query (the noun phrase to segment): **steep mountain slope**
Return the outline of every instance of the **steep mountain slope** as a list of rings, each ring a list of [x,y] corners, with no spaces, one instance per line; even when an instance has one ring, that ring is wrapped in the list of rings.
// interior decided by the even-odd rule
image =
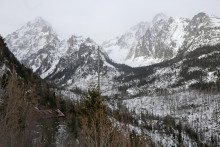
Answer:
[[[146,34],[141,39],[138,44],[136,48],[134,53],[134,57],[143,57],[147,59],[152,58],[157,59],[161,61],[175,57],[178,53],[178,52],[183,50],[188,52],[193,50],[199,47],[207,45],[214,45],[220,42],[219,32],[220,30],[218,22],[218,18],[212,16],[212,17],[204,13],[199,13],[192,18],[192,20],[180,18],[181,19],[168,18],[170,19],[155,22],[146,32]]]
[[[134,122],[140,127],[147,136],[151,136],[155,142],[163,144],[165,146],[176,146],[182,143],[186,146],[205,146],[204,144],[215,146],[211,134],[213,134],[218,137],[220,119],[218,114],[220,105],[218,92],[220,89],[220,64],[219,27],[215,25],[218,24],[218,18],[214,17],[208,17],[203,13],[196,15],[192,20],[184,19],[172,19],[174,18],[165,19],[155,18],[154,25],[150,26],[146,33],[141,39],[143,39],[147,33],[152,40],[143,40],[143,47],[149,47],[144,43],[148,42],[151,44],[148,52],[139,48],[138,52],[134,52],[137,58],[144,54],[151,56],[155,59],[159,58],[163,62],[143,67],[132,67],[122,64],[118,64],[111,60],[105,52],[100,48],[101,87],[102,95],[109,95],[109,97],[102,96],[110,108],[121,107],[127,107],[125,117],[127,119],[127,114],[130,110],[131,118],[136,118]],[[44,70],[44,67],[53,60],[39,60],[40,66],[35,71],[47,80],[62,86],[66,89],[71,90],[75,88],[86,89],[92,84],[97,82],[98,45],[92,39],[74,36],[63,43],[64,49],[59,56],[57,62],[51,62],[53,65],[48,70]],[[44,48],[42,52],[32,53],[37,57],[44,54],[49,54],[56,50],[55,46],[51,45],[51,49]],[[51,94],[43,97],[49,102],[47,98],[51,98]],[[201,90],[211,92],[205,95]],[[69,97],[77,97],[70,92]],[[165,39],[165,44],[160,38]],[[2,70],[8,69],[3,66]],[[196,89],[195,91],[191,92],[192,89]],[[190,42],[192,38],[194,41]]]
[[[117,83],[119,91],[123,93],[127,93],[133,97],[144,95],[159,94],[169,92],[167,93],[174,92],[178,92],[184,90],[193,88],[198,89],[213,89],[220,90],[220,68],[218,63],[220,63],[219,59],[220,55],[220,45],[214,46],[206,46],[198,48],[186,54],[184,53],[180,54],[176,57],[172,59],[156,64],[149,66],[143,67],[139,67],[130,69],[131,73],[126,73],[120,76],[119,76],[117,80],[121,79],[120,83]]]
[[[161,14],[156,16],[153,21],[154,22],[147,30],[144,36],[140,39],[136,49],[133,52],[133,57],[126,56],[130,61],[134,61],[136,59],[140,59],[141,63],[146,60],[149,64],[149,59],[152,59],[153,63],[165,60],[168,60],[161,63],[141,68],[132,68],[126,65],[118,64],[111,60],[105,52],[100,47],[100,54],[102,90],[107,92],[117,93],[118,89],[121,93],[132,91],[130,88],[137,88],[139,92],[143,90],[150,89],[154,91],[157,89],[163,89],[167,87],[175,87],[175,85],[185,85],[187,89],[193,83],[197,83],[195,81],[190,84],[188,84],[181,74],[188,71],[182,68],[189,65],[182,64],[189,60],[185,58],[189,55],[192,54],[194,50],[200,46],[212,44],[213,45],[219,43],[219,27],[215,25],[218,24],[218,18],[214,17],[211,18],[204,13],[200,13],[191,20],[180,18],[181,19],[168,18]],[[13,49],[17,46],[22,47],[24,42],[28,39],[21,35],[14,45],[13,43],[13,33],[6,38],[15,54],[18,52],[22,52],[23,54],[20,59],[21,62],[27,66],[29,66],[37,72],[37,74],[49,81],[54,82],[59,85],[71,89],[78,87],[86,90],[91,85],[97,82],[97,54],[98,46],[94,41],[89,38],[85,38],[73,35],[71,38],[66,41],[61,39],[52,39],[58,42],[55,44],[45,42],[43,47],[38,44],[37,43],[34,49],[30,48],[22,48],[19,51]],[[44,26],[48,24],[43,21],[42,25],[37,19],[28,27],[32,31],[33,27]],[[135,33],[134,32],[146,25],[139,25],[135,29],[131,38],[133,38]],[[120,42],[120,46],[129,46],[126,40]],[[32,34],[32,38],[39,38],[40,30],[36,35]],[[203,68],[207,75],[211,74],[209,70]],[[22,34],[23,29],[19,29],[16,34]],[[51,38],[47,35],[40,37],[42,39]],[[34,45],[36,40],[32,39],[29,43]],[[140,33],[136,33],[137,38],[141,36],[141,30]],[[200,58],[196,58],[194,62],[200,62]],[[130,38],[126,34],[124,38]],[[28,62],[25,62],[28,56]],[[25,54],[28,49],[30,51]],[[193,42],[190,41],[194,38]],[[21,27],[26,29],[27,27]],[[60,38],[55,36],[54,38]]]
[[[53,30],[51,25],[47,22],[41,18],[38,18],[29,22],[19,29],[6,37],[6,41],[10,49],[15,55],[26,67],[30,67],[35,72],[43,78],[53,82],[61,86],[65,86],[70,88],[79,87],[85,89],[93,83],[97,83],[97,63],[98,59],[97,54],[98,46],[92,39],[79,36],[72,35],[67,41],[60,38]],[[114,76],[119,74],[119,71],[113,66],[108,63],[110,60],[107,54],[100,47],[100,53],[101,57],[100,61],[101,69],[101,77],[103,82],[106,86],[114,84],[108,84]]]
[[[218,43],[220,39],[220,27],[219,29],[220,23],[220,19],[214,16],[210,16],[204,13],[200,13],[196,15],[190,20],[186,18],[169,18],[161,14],[156,15],[150,24],[145,31],[143,36],[137,41],[135,46],[130,46],[129,52],[126,52],[127,57],[125,58],[123,63],[134,67],[150,65],[156,63],[175,57],[180,51],[188,52],[205,45],[214,45]],[[110,50],[115,47],[110,45],[108,46],[103,46],[106,50]]]
[[[53,30],[51,25],[47,22],[41,18],[38,18],[34,20],[29,22],[16,31],[6,37],[6,41],[10,49],[18,59],[20,61],[27,67],[32,68],[34,72],[41,67],[41,75],[44,71],[45,72],[51,68],[53,68],[53,64],[57,62],[62,54],[65,52],[65,46],[64,42],[60,38]]]
[[[53,91],[50,90],[51,86],[49,85],[30,69],[25,67],[24,65],[20,63],[14,55],[9,49],[6,44],[3,38],[0,36],[0,83],[0,88],[4,90],[7,94],[8,89],[4,89],[8,84],[12,76],[16,76],[17,77],[16,81],[12,81],[14,82],[18,84],[19,85],[14,85],[14,87],[19,86],[20,88],[24,88],[20,92],[20,93],[25,92],[23,100],[26,98],[27,101],[31,102],[33,101],[38,103],[39,108],[43,107],[52,108],[56,107],[56,101],[55,103],[56,97]]]
[[[130,53],[132,56],[132,60],[136,60],[139,58],[143,58],[145,60],[147,60],[154,61],[149,64],[157,63],[157,62],[172,58],[173,57],[177,54],[178,50],[181,46],[184,39],[185,32],[184,31],[185,26],[188,24],[188,20],[180,18],[181,19],[175,19],[171,17],[168,19],[163,19],[159,21],[154,22],[148,29],[145,34],[139,41],[135,49],[131,52]]]
[[[121,86],[119,86],[119,90],[125,95],[122,100],[117,103],[127,107],[130,112],[137,115],[137,123],[146,131],[144,131],[147,135],[151,136],[154,142],[160,142],[165,146],[176,146],[176,144],[185,144],[182,146],[219,146],[219,124],[220,120],[219,113],[220,103],[219,99],[220,83],[220,45],[213,46],[203,46],[185,54],[185,53],[180,54],[176,57],[170,60],[146,67],[139,67],[132,70],[135,71],[134,76],[131,74],[122,75],[123,79]],[[177,137],[173,137],[172,133],[177,131],[170,131],[175,129],[175,125],[178,128],[178,122],[181,129],[177,129],[180,135],[176,141]],[[164,127],[164,123],[168,123],[168,127]],[[173,129],[169,129],[170,126]]]
[[[50,135],[56,136],[55,131],[58,124],[55,118],[52,122],[42,120],[43,115],[39,114],[39,111],[43,109],[57,109],[57,101],[59,104],[59,98],[55,94],[53,90],[51,85],[49,85],[38,76],[30,69],[27,68],[18,61],[8,48],[2,37],[0,35],[0,125],[0,140],[1,146],[38,146],[40,143],[40,146],[48,146],[49,142],[46,140],[52,136]],[[38,141],[39,136],[47,141]],[[49,129],[51,132],[50,134],[46,133]],[[38,127],[40,126],[46,126],[44,130],[44,127]],[[50,142],[55,143],[55,141],[49,141]]]
[[[134,48],[137,44],[139,39],[142,37],[149,26],[149,23],[147,22],[141,22],[136,25],[132,27],[125,33],[119,37],[117,37],[111,40],[103,42],[102,46],[109,56],[111,58],[115,61],[119,63],[124,63],[128,61],[125,61],[131,57],[128,57],[129,51]]]
[[[204,13],[200,13],[196,15],[195,15],[187,26],[186,25],[185,31],[187,32],[185,36],[185,39],[183,43],[182,49],[187,52],[189,52],[199,47],[207,45],[215,45],[219,43],[220,41],[220,18],[219,18],[215,16],[210,16]]]
[[[68,89],[71,89],[77,87],[84,89],[86,89],[93,84],[97,84],[98,68],[98,47],[99,47],[94,41],[89,38],[87,38],[80,44],[76,50],[72,51],[72,49],[69,49],[67,54],[61,58],[55,69],[52,74],[48,75],[45,80],[51,81],[63,86],[68,87]],[[117,68],[110,64],[108,56],[100,49],[100,66],[102,86],[101,88],[102,90],[106,90],[108,88],[112,87],[113,83],[113,77],[120,74]]]
[[[54,108],[56,103],[56,98],[53,92],[49,91],[48,85],[41,81],[41,80],[37,75],[33,73],[31,69],[28,69],[21,64],[9,50],[6,44],[0,35],[0,125],[0,140],[1,146],[8,146],[10,143],[10,146],[23,146],[21,145],[33,146],[33,140],[37,138],[41,133],[40,129],[35,127],[37,122],[38,124],[40,123],[35,120],[39,119],[39,115],[33,115],[33,112],[40,108]]]
[[[32,70],[27,68],[19,62],[16,58],[10,51],[7,47],[7,46],[3,38],[0,35],[0,69],[1,85],[2,87],[5,83],[7,86],[8,78],[12,73],[13,72],[15,71],[17,75],[21,78],[26,82],[30,81],[31,79],[35,79],[39,77],[35,74],[34,75]]]

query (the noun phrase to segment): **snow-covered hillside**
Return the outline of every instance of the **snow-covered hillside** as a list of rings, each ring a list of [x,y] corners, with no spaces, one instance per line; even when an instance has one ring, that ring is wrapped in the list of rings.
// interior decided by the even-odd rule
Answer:
[[[219,116],[219,93],[215,94],[206,94],[201,92],[195,91],[184,91],[179,93],[163,95],[159,96],[151,96],[139,97],[132,99],[123,100],[122,102],[128,109],[131,113],[134,112],[139,116],[139,126],[153,126],[150,130],[146,127],[143,127],[145,133],[150,136],[154,142],[157,142],[166,146],[177,146],[178,142],[173,135],[166,135],[170,133],[170,132],[163,128],[161,132],[157,125],[164,126],[161,123],[161,119],[158,120],[154,118],[165,118],[173,117],[176,123],[181,122],[183,130],[186,128],[187,131],[182,131],[181,135],[183,139],[184,146],[200,146],[198,142],[202,142],[205,144],[214,144],[214,138],[217,142],[216,145],[218,146],[220,145],[218,141],[219,136],[218,133],[220,129],[219,124],[220,119]],[[196,140],[189,131],[189,128],[191,128],[191,132],[195,132],[194,135],[197,133],[200,138]],[[146,115],[155,116],[147,119],[144,117],[148,116]],[[171,120],[169,125],[167,126],[171,127]]]

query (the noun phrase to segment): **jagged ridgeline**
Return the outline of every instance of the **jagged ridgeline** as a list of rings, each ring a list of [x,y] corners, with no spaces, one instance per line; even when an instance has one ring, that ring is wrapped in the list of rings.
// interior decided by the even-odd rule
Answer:
[[[220,41],[219,36],[220,30],[219,32],[220,21],[218,17],[204,13],[199,13],[191,19],[187,18],[179,18],[169,17],[161,13],[155,16],[151,22],[142,22],[132,27],[126,32],[120,36],[108,41],[105,41],[102,45],[104,49],[108,54],[111,58],[120,63],[124,63],[134,67],[151,65],[175,57],[180,51],[185,50],[193,50],[199,47],[207,45],[215,45]]]
[[[145,81],[150,81],[154,82],[157,78],[154,74],[159,75],[159,69],[162,70],[162,68],[169,67],[166,64],[175,59],[183,52],[187,54],[194,50],[203,46],[213,46],[219,43],[220,39],[220,33],[219,20],[217,17],[203,13],[197,13],[192,19],[184,18],[178,18],[168,17],[163,14],[157,14],[151,22],[141,22],[130,28],[127,32],[112,40],[104,42],[100,48],[101,56],[100,60],[102,91],[106,91],[106,89],[110,89],[114,94],[117,93],[118,86],[123,86],[132,87],[133,83],[120,83],[120,80],[129,79],[130,77],[134,80],[141,76],[147,79],[141,81],[141,85],[147,82]],[[30,21],[20,28],[6,37],[6,41],[10,49],[22,64],[32,69],[42,78],[70,90],[76,87],[86,90],[88,87],[89,83],[96,82],[97,76],[97,49],[99,45],[90,38],[85,38],[81,36],[72,35],[69,39],[66,40],[61,38],[54,30],[52,26],[48,22],[41,18],[37,18],[36,20]],[[173,73],[177,73],[174,78],[178,80],[180,75],[178,69]],[[159,63],[159,68],[152,68],[154,63]],[[125,65],[115,64],[117,63],[123,63],[137,68],[133,68]],[[138,66],[146,66],[151,65],[146,68],[141,68]],[[163,85],[161,88],[167,87],[163,81]],[[156,85],[153,85],[154,89],[160,87]],[[169,75],[169,69],[165,72]],[[180,81],[175,85],[180,85]],[[172,81],[170,85],[174,85]],[[178,66],[176,62],[175,67]],[[139,82],[137,79],[135,82]]]
[[[96,82],[97,74],[97,50],[99,45],[94,42],[91,38],[85,38],[81,36],[72,35],[69,39],[66,40],[61,38],[53,29],[51,25],[48,22],[41,18],[38,18],[34,20],[27,23],[19,29],[14,32],[6,37],[6,41],[10,49],[21,63],[30,68],[35,72],[43,79],[55,83],[60,86],[70,89],[77,87],[86,90],[88,87],[90,82]],[[108,62],[109,58],[107,54],[100,47],[100,66],[102,74],[102,80],[105,81],[106,85],[111,85],[113,77],[119,74],[118,70]]]

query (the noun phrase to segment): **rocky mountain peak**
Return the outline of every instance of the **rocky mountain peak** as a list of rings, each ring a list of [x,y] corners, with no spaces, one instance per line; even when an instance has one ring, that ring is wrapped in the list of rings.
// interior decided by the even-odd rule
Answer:
[[[29,53],[30,52],[32,53],[38,51],[38,50],[43,48],[46,45],[50,44],[57,45],[58,42],[60,42],[60,38],[53,29],[51,25],[41,17],[40,17],[28,22],[20,28],[11,34],[10,34],[6,37],[6,41],[13,53],[17,56],[19,60],[22,58],[20,54],[23,52]],[[17,53],[18,55],[18,56],[16,55]]]
[[[161,20],[165,20],[168,19],[168,15],[167,17],[164,13],[159,13],[155,15],[152,21],[152,23],[153,23],[157,22]]]
[[[102,45],[103,48],[113,60],[119,63],[125,63],[126,58],[130,58],[128,56],[131,51],[131,49],[135,48],[135,47],[137,44],[139,39],[144,35],[146,31],[149,26],[149,23],[143,21],[133,26],[123,34],[119,37],[117,37],[108,41],[105,41]]]
[[[49,69],[53,63],[54,62],[58,61],[58,59],[65,51],[65,45],[61,39],[56,33],[53,29],[51,25],[41,17],[40,17],[28,22],[20,28],[11,34],[10,34],[6,37],[6,41],[8,45],[9,48],[21,63],[39,73],[42,72],[42,73]],[[43,62],[48,64],[42,64]],[[40,69],[41,71],[38,70]]]
[[[206,14],[206,13],[200,12],[202,13],[199,13],[192,18],[191,23],[193,25],[198,27],[201,26],[209,26],[211,24],[211,20],[209,16],[209,15]]]
[[[89,43],[94,43],[94,42],[89,36],[87,39],[86,37],[86,42]]]
[[[51,26],[52,25],[41,17],[38,17],[33,20],[28,22],[28,24],[36,24],[43,25],[47,25]]]
[[[194,16],[186,27],[185,30],[187,32],[186,36],[188,36],[185,38],[188,38],[192,36],[198,36],[203,32],[200,30],[211,27],[212,26],[210,16],[205,13],[201,12]]]
[[[149,22],[145,21],[147,22],[142,21],[137,24],[131,27],[130,30],[136,31],[137,30],[140,28],[145,27],[149,25]]]
[[[72,47],[76,45],[77,44],[81,44],[85,39],[81,36],[72,35],[67,41],[68,47]]]
[[[52,28],[51,24],[44,20],[43,18],[39,17],[33,20],[28,22],[18,30],[16,31],[21,31],[25,33],[25,32],[29,32],[29,33],[33,32],[35,36],[36,33],[41,33],[41,32],[45,33],[49,32],[50,33],[55,33]]]
[[[98,45],[90,38],[85,38],[81,36],[73,35],[67,40],[60,39],[60,38],[53,30],[50,24],[41,18],[37,18],[34,20],[29,22],[19,29],[13,33],[8,35],[6,40],[10,49],[19,60],[27,67],[29,67],[35,72],[42,78],[62,85],[62,86],[67,85],[71,88],[75,87],[76,85],[80,87],[81,86],[88,85],[88,83],[92,82],[91,78],[95,79],[96,74],[97,70]],[[107,54],[100,47],[100,64],[103,73],[106,80],[110,77],[112,79],[114,75],[110,72],[116,73],[117,72],[116,68],[107,62],[110,62]]]

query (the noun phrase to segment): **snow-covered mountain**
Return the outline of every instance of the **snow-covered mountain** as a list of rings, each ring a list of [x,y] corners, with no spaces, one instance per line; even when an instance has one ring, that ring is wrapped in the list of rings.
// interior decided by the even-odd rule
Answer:
[[[217,17],[212,15],[209,15],[205,13],[200,13],[196,15],[195,15],[187,26],[186,25],[185,31],[186,33],[184,37],[184,41],[181,49],[186,50],[184,51],[189,52],[199,47],[207,45],[214,45],[219,44],[220,40],[220,18]]]
[[[63,86],[67,86],[70,88],[75,87],[79,87],[83,89],[88,87],[91,83],[96,83],[97,73],[97,54],[98,46],[92,39],[79,36],[72,35],[68,40],[61,39],[56,33],[53,29],[51,25],[42,18],[38,18],[34,20],[29,22],[16,31],[6,37],[6,41],[10,49],[18,59],[22,63],[27,67],[31,68],[35,72],[43,78],[56,83]],[[103,81],[107,82],[112,79],[115,74],[118,75],[118,70],[114,66],[110,65],[107,61],[111,61],[108,56],[100,47],[100,52],[101,60],[100,62],[102,71],[101,73]]]
[[[111,109],[115,108],[115,102],[117,102],[116,107],[123,106],[123,109],[130,111],[133,117],[137,118],[137,126],[143,126],[142,129],[146,136],[151,136],[155,142],[168,146],[178,146],[182,141],[178,143],[177,139],[183,139],[183,146],[206,146],[199,143],[204,143],[211,144],[213,134],[219,138],[219,94],[216,92],[220,90],[220,49],[219,18],[202,13],[199,13],[191,19],[179,18],[169,18],[162,14],[158,14],[153,20],[151,24],[146,23],[142,23],[133,28],[133,32],[128,33],[118,39],[103,44],[110,56],[116,54],[125,57],[123,63],[127,63],[134,60],[135,66],[150,64],[152,65],[141,67],[132,67],[125,65],[116,63],[110,59],[105,51],[100,47],[101,88],[102,95],[109,95],[108,99],[104,99]],[[82,89],[86,89],[91,85],[97,82],[98,50],[99,46],[90,38],[72,35],[68,40],[64,40],[59,37],[48,23],[41,18],[39,18],[28,23],[18,30],[7,36],[6,40],[10,49],[21,62],[27,66],[32,68],[36,73],[46,80],[64,87],[64,93],[68,90],[72,90],[76,87]],[[0,51],[0,74],[4,73],[12,69],[17,61],[10,52],[6,49]],[[75,95],[71,95],[73,91],[69,91],[68,96],[73,99],[77,99]],[[25,76],[32,72],[26,70],[19,75]],[[25,69],[26,68],[18,64],[17,71]],[[7,64],[9,61],[9,57],[12,57],[10,63],[10,69]],[[137,45],[134,49],[128,48],[135,44]],[[122,50],[117,52],[117,47]],[[0,38],[0,44],[5,44],[3,43]],[[173,126],[169,122],[174,122]],[[182,122],[180,129],[178,126]],[[197,136],[202,133],[202,137]],[[179,133],[179,138],[175,137]]]
[[[220,19],[214,16],[210,16],[204,13],[200,13],[196,15],[191,19],[185,18],[179,18],[167,17],[161,13],[155,16],[150,24],[148,24],[145,31],[143,28],[142,36],[138,39],[131,38],[131,40],[126,40],[123,42],[136,42],[129,46],[124,47],[120,45],[120,48],[116,48],[114,43],[120,43],[120,39],[113,41],[115,42],[107,45],[104,42],[103,47],[107,52],[114,50],[114,51],[120,59],[115,59],[116,62],[120,62],[134,67],[150,65],[156,63],[175,57],[178,53],[178,52],[183,50],[188,52],[201,46],[208,45],[213,45],[217,44],[220,40],[219,34],[220,28],[219,29],[220,23]],[[109,56],[113,58],[115,55],[110,52]],[[127,50],[121,56],[120,52],[124,50]],[[125,56],[127,58],[121,58]],[[126,49],[129,48],[129,51]]]
[[[83,89],[86,89],[93,84],[97,84],[98,70],[98,50],[99,46],[91,39],[87,38],[82,41],[78,47],[73,50],[73,48],[69,48],[64,56],[62,56],[59,62],[53,72],[46,77],[46,80],[54,82],[62,86],[68,87],[68,89],[72,89],[76,87],[79,87]],[[113,81],[113,77],[119,75],[119,72],[117,68],[112,65],[111,64],[110,60],[106,53],[104,53],[101,49],[100,52],[100,59],[101,83],[101,87],[102,91],[104,91],[108,88],[112,89]],[[73,39],[75,40],[77,38],[71,37],[69,41]]]
[[[111,40],[103,42],[102,46],[109,56],[111,58],[115,61],[119,63],[126,63],[125,61],[131,57],[128,56],[130,51],[131,50],[136,47],[137,44],[139,39],[142,37],[149,26],[149,23],[147,22],[141,22],[136,25],[130,28],[129,30],[119,37],[117,37]]]
[[[169,18],[162,14],[158,14],[153,20],[151,24],[147,23],[141,23],[131,28],[130,33],[129,31],[118,39],[114,39],[113,43],[109,42],[104,43],[105,50],[109,53],[110,57],[117,53],[118,57],[123,57],[126,64],[130,62],[134,66],[153,64],[161,61],[168,60],[159,64],[141,68],[134,68],[116,63],[109,58],[106,52],[100,47],[101,62],[101,71],[102,91],[115,91],[111,89],[115,89],[121,91],[130,91],[130,87],[134,88],[134,86],[140,82],[144,85],[149,82],[143,81],[151,78],[155,80],[159,80],[162,78],[158,78],[161,73],[167,74],[171,71],[177,73],[176,71],[171,70],[173,64],[178,65],[181,71],[183,64],[179,65],[180,62],[176,57],[184,56],[180,58],[186,57],[190,53],[201,46],[218,44],[220,41],[219,26],[219,19],[213,16],[209,16],[204,13],[200,13],[194,16],[192,20],[182,18],[176,19],[171,17]],[[48,23],[41,18],[38,18],[33,21],[29,22],[18,30],[6,37],[6,41],[10,49],[21,62],[28,67],[32,68],[38,75],[47,80],[70,89],[77,87],[85,89],[90,85],[97,82],[97,51],[99,46],[91,39],[73,35],[68,40],[64,40],[59,37]],[[181,79],[181,77],[171,79],[167,78],[161,83],[167,87],[167,80],[173,81],[173,84],[182,83],[174,79]],[[154,89],[160,88],[160,84],[152,83],[149,85]],[[135,49],[128,48],[136,45]],[[147,79],[139,79],[139,77],[144,77]],[[212,74],[207,71],[206,75]],[[172,60],[172,64],[166,65],[171,62]],[[161,70],[165,67],[165,71]],[[113,46],[117,48],[110,48]]]
[[[179,48],[181,47],[185,33],[184,34],[184,29],[188,23],[188,20],[183,18],[177,19],[171,17],[166,19],[161,19],[158,21],[153,21],[153,24],[149,27],[144,35],[139,41],[136,47],[130,53],[131,59],[135,61],[142,61],[138,59],[140,59],[148,61],[148,65],[152,64],[157,63],[166,59],[169,59],[173,57],[177,54]]]
[[[29,22],[11,34],[10,34],[6,37],[6,41],[8,45],[8,46],[13,53],[18,59],[20,61],[27,67],[31,68],[34,72],[40,69],[40,72],[38,72],[40,75],[45,72],[46,72],[52,68],[58,62],[60,57],[65,53],[65,49],[66,49],[64,40],[61,39],[55,32],[50,24],[41,18],[39,17],[34,20]]]

